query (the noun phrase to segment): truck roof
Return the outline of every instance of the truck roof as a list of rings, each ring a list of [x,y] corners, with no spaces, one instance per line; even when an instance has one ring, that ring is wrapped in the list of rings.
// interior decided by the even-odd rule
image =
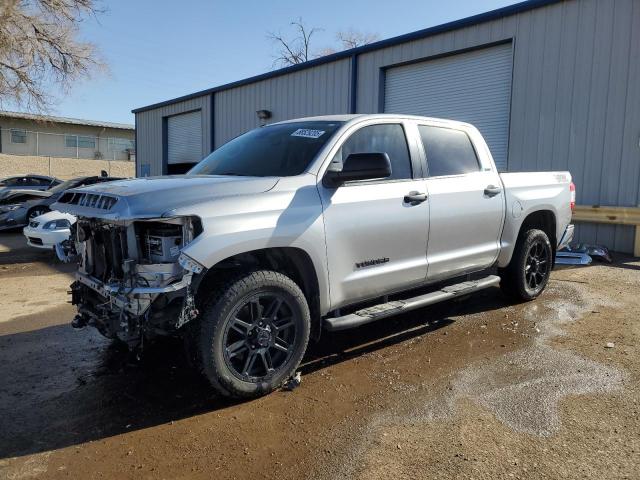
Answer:
[[[329,115],[307,117],[303,117],[275,122],[272,124],[282,124],[307,121],[324,121],[345,122],[345,123],[357,120],[372,119],[409,119],[434,121],[440,123],[450,124],[452,126],[464,126],[468,127],[472,126],[471,124],[459,121],[433,117],[428,117],[404,114],[387,114],[382,113],[378,114],[351,114]]]

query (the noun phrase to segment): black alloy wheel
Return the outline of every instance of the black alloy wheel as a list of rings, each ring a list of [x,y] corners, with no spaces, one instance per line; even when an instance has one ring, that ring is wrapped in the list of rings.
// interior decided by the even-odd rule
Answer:
[[[546,283],[551,263],[551,253],[548,244],[539,239],[531,244],[528,251],[525,266],[525,272],[526,286],[532,293],[537,291],[543,283]]]
[[[267,292],[257,294],[236,309],[232,319],[225,326],[223,343],[224,347],[224,361],[231,372],[241,380],[254,383],[261,382],[272,376],[288,362],[294,352],[297,332],[296,325],[293,319],[293,310],[283,295],[277,292]]]

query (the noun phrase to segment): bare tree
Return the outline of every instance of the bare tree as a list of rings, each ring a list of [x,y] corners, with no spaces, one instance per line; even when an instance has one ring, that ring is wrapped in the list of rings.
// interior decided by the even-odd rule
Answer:
[[[104,64],[99,60],[93,44],[79,40],[79,24],[86,16],[94,16],[102,11],[95,6],[94,0],[0,0],[0,106],[7,101],[30,111],[47,111],[56,96],[48,89],[55,87],[62,94],[67,93],[72,84],[79,79],[88,77],[97,68],[104,68]]]
[[[281,66],[287,66],[302,63],[314,58],[318,58],[335,53],[341,50],[346,50],[375,42],[379,39],[379,35],[374,33],[367,33],[359,32],[353,29],[339,31],[336,35],[336,40],[340,43],[338,48],[330,47],[326,47],[316,51],[311,48],[312,35],[323,30],[316,28],[308,28],[303,22],[301,18],[296,21],[290,23],[295,27],[296,33],[294,37],[290,38],[286,38],[281,34],[268,33],[268,38],[275,42],[278,46],[278,51],[274,61],[274,67]]]
[[[336,38],[341,44],[343,50],[354,48],[375,42],[380,39],[379,35],[375,33],[371,33],[359,32],[352,29],[340,31],[336,34]]]
[[[282,34],[269,33],[268,37],[278,45],[278,51],[275,57],[274,66],[286,66],[293,65],[305,62],[312,58],[310,51],[310,47],[312,36],[321,30],[317,28],[309,28],[302,22],[302,18],[294,21],[289,24],[294,27],[296,33],[294,37],[289,39],[285,38]]]

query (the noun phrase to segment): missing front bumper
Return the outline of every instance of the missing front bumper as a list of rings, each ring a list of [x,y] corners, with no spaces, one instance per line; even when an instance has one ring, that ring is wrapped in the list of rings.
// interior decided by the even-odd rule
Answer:
[[[151,287],[129,287],[119,284],[106,284],[87,275],[77,271],[76,276],[77,281],[90,288],[115,305],[118,309],[126,311],[134,315],[143,315],[148,309],[155,298],[159,295],[175,292],[186,291],[191,284],[193,274],[187,273],[178,281],[165,286]]]

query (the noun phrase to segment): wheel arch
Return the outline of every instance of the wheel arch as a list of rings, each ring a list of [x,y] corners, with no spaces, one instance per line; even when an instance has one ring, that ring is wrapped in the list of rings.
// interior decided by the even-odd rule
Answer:
[[[553,211],[544,209],[546,210],[539,210],[529,213],[522,223],[519,230],[517,239],[520,239],[525,232],[531,229],[537,229],[542,230],[546,234],[550,241],[554,257],[555,255],[557,245],[556,230],[556,217]]]
[[[308,303],[311,316],[311,337],[317,340],[320,338],[321,326],[320,299],[320,287],[316,269],[309,254],[299,247],[271,247],[270,248],[258,249],[233,255],[220,261],[207,270],[197,287],[196,298],[199,303],[203,302],[210,292],[214,290],[228,278],[241,272],[259,269],[266,269],[279,272],[291,278],[302,290]]]
[[[27,210],[26,217],[28,221],[29,219],[31,214],[34,210],[39,209],[43,210],[46,212],[50,212],[51,210],[49,206],[47,205],[33,205]]]
[[[557,213],[551,205],[542,205],[532,211],[528,211],[520,223],[518,219],[508,216],[503,231],[500,244],[501,246],[497,261],[496,266],[500,268],[506,268],[510,263],[517,244],[523,233],[532,228],[540,229],[546,233],[550,241],[553,250],[554,262],[558,241],[558,226]]]

